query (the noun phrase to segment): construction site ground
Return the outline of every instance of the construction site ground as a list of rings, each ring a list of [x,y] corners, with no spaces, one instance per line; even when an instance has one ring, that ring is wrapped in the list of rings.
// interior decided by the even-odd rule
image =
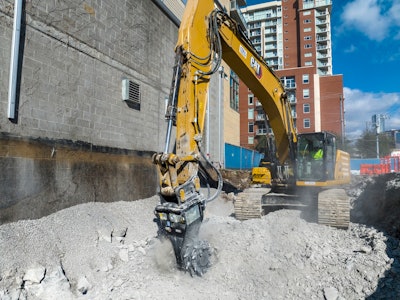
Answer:
[[[212,266],[202,277],[194,277],[177,269],[170,242],[160,242],[156,237],[157,227],[153,220],[153,210],[159,200],[157,196],[132,202],[90,203],[75,206],[36,220],[24,220],[0,226],[0,299],[273,299],[400,299],[400,174],[388,174],[375,177],[354,176],[352,184],[346,188],[352,204],[350,227],[346,230],[320,225],[306,219],[302,211],[294,209],[277,210],[259,218],[245,221],[235,220],[233,213],[233,193],[224,193],[208,205],[201,230],[200,237],[209,241],[213,249]]]

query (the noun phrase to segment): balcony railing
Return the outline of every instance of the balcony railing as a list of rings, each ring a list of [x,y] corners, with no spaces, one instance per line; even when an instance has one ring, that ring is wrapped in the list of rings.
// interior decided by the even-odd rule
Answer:
[[[317,7],[331,6],[332,4],[332,0],[316,0],[312,1],[303,3],[303,9],[308,9],[312,8]]]
[[[296,83],[286,83],[285,86],[286,89],[296,89]]]
[[[256,134],[259,135],[266,135],[267,133],[267,129],[265,128],[261,129],[257,129]]]
[[[329,59],[330,55],[329,54],[325,54],[317,53],[317,59],[324,60]]]
[[[328,46],[324,45],[318,45],[317,48],[317,50],[327,50],[328,48]]]
[[[231,0],[230,3],[230,15],[246,32],[247,28],[247,23],[240,9],[239,5],[243,5],[244,1],[242,0]]]
[[[256,121],[265,121],[266,118],[264,114],[260,114],[262,115],[257,115],[256,117]]]

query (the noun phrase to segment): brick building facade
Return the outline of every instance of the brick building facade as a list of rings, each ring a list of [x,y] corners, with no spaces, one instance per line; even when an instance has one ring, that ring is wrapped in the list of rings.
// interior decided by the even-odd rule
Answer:
[[[332,68],[331,24],[330,19],[332,0],[286,0],[284,1],[271,1],[241,9],[249,26],[248,34],[256,49],[281,80],[287,90],[288,98],[291,104],[292,114],[298,133],[324,131],[330,131],[341,137],[344,130],[343,75],[333,75]],[[241,145],[250,148],[254,147],[254,139],[258,136],[267,133],[264,116],[260,106],[257,106],[257,100],[252,104],[247,103],[251,93],[242,83],[241,89],[241,102],[243,106],[241,110],[241,130],[246,130],[241,133]]]

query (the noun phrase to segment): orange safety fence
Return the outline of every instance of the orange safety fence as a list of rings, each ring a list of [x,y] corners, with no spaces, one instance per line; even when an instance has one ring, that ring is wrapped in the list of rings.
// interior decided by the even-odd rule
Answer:
[[[386,174],[392,172],[399,172],[400,170],[400,157],[396,156],[392,157],[388,156],[385,157],[380,159],[380,164],[361,164],[360,167],[360,175],[373,175]]]

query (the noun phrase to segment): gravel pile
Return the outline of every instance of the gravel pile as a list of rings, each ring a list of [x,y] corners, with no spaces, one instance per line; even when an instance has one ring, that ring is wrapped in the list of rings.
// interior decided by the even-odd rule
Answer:
[[[398,240],[370,224],[351,223],[349,230],[341,230],[305,221],[300,210],[279,210],[257,219],[242,222],[232,218],[233,208],[232,201],[222,196],[208,205],[200,236],[213,246],[213,265],[203,277],[192,277],[176,268],[170,242],[162,242],[155,238],[157,227],[153,220],[153,211],[159,198],[153,197],[133,202],[99,203],[88,203],[69,208],[38,220],[21,221],[0,226],[0,299],[330,299],[400,299],[400,249]],[[361,192],[354,192],[353,205],[360,201]]]

